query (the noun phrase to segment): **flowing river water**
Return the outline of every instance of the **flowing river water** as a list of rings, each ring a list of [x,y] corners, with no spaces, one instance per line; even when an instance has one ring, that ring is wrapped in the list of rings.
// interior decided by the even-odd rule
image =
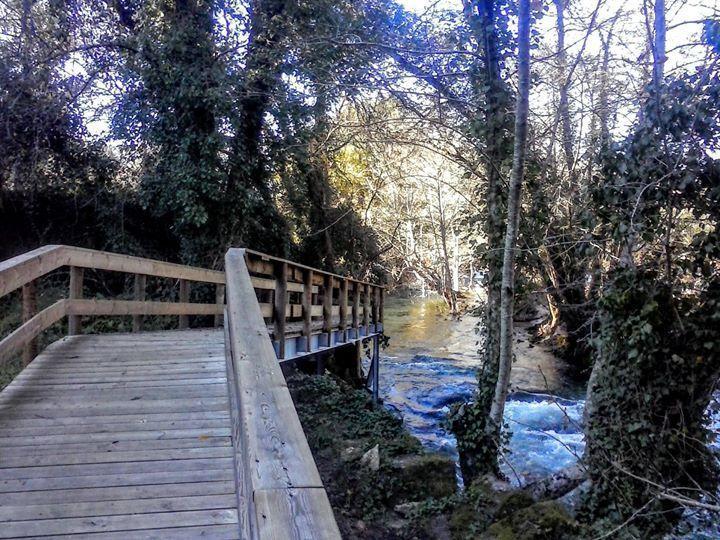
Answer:
[[[429,449],[458,458],[454,439],[443,426],[451,404],[471,398],[476,384],[476,371],[479,361],[476,327],[479,319],[467,315],[456,321],[440,314],[438,300],[390,298],[386,301],[384,315],[385,332],[390,338],[389,347],[381,352],[380,393],[388,407],[401,413],[408,429]],[[584,449],[582,422],[585,390],[563,373],[563,363],[544,347],[532,345],[527,338],[525,325],[518,324],[516,331],[514,347],[516,356],[511,379],[511,394],[506,406],[505,419],[512,433],[507,454],[502,464],[505,473],[514,484],[522,484],[558,471],[576,462]],[[720,517],[689,513],[682,526],[683,533],[672,537],[700,539],[720,538]],[[720,430],[720,412],[713,415],[713,425]]]

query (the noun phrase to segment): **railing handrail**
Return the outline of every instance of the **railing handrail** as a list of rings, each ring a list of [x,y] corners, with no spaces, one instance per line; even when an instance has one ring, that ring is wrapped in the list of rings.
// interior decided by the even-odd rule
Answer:
[[[241,436],[235,443],[241,445],[240,457],[242,466],[238,472],[237,484],[248,491],[244,498],[248,506],[251,538],[295,538],[340,539],[340,534],[329,502],[310,449],[301,426],[272,344],[266,331],[266,324],[255,291],[246,260],[246,250],[236,248],[228,250],[225,259],[227,282],[227,345],[232,363],[240,416],[237,429]]]
[[[104,251],[61,245],[47,245],[34,250],[0,262],[0,298],[30,282],[63,266],[68,266],[143,275],[217,284],[224,284],[225,280],[224,272],[146,258]]]
[[[351,276],[345,276],[322,270],[282,258],[270,255],[250,249],[243,248],[246,255],[254,255],[264,260],[277,262],[278,263],[285,263],[289,265],[300,269],[313,271],[313,273],[332,277],[340,280],[344,280],[346,279],[352,282],[379,288],[385,289],[384,285],[374,283],[358,279]]]
[[[142,315],[167,315],[178,316],[180,328],[188,328],[188,315],[214,315],[217,327],[224,308],[225,272],[128,255],[63,245],[48,245],[0,262],[0,298],[18,289],[23,288],[23,324],[0,341],[0,364],[22,349],[26,364],[37,354],[37,335],[65,317],[69,317],[69,334],[80,334],[80,317],[84,315],[133,315],[133,331],[142,329]],[[120,272],[135,275],[134,300],[107,300],[83,299],[83,269]],[[70,267],[70,285],[69,298],[59,300],[38,313],[37,307],[36,280],[64,266]],[[179,302],[157,302],[145,300],[146,276],[176,279],[180,282]],[[216,286],[216,304],[191,303],[189,282],[209,283]]]
[[[65,317],[69,317],[69,335],[80,334],[80,316],[133,316],[133,331],[141,330],[143,315],[178,315],[180,328],[188,328],[188,315],[215,315],[215,327],[220,325],[224,302],[225,272],[135,256],[63,245],[48,245],[0,262],[0,298],[19,288],[23,289],[23,325],[0,341],[0,363],[23,348],[26,364],[37,354],[37,335]],[[311,352],[310,340],[321,330],[329,344],[334,330],[340,330],[346,338],[349,330],[354,329],[355,338],[360,337],[362,326],[366,335],[382,321],[384,286],[346,276],[342,276],[252,250],[244,250],[254,288],[273,292],[272,303],[259,302],[263,317],[270,319],[269,329],[278,345],[278,358],[285,359],[285,336],[298,335],[297,324],[302,323],[301,335],[305,340],[305,353]],[[135,275],[134,300],[97,300],[83,299],[83,269],[118,272]],[[70,296],[38,312],[36,294],[36,280],[64,266],[70,267]],[[145,300],[146,276],[180,280],[179,302],[153,302]],[[216,300],[214,304],[190,303],[190,281],[216,285]],[[291,303],[289,293],[302,293],[302,303]],[[322,305],[312,303],[312,297],[321,290]],[[352,288],[353,304],[348,304],[348,292]],[[337,305],[333,305],[333,290],[337,290]],[[360,295],[364,297],[363,304],[359,304]]]

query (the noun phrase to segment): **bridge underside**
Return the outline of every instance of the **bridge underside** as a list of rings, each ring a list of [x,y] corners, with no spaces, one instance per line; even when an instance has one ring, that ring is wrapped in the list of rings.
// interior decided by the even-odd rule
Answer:
[[[0,395],[0,538],[76,535],[80,538],[211,538],[240,538],[239,518],[246,509],[240,508],[236,479],[223,330],[188,330],[165,332],[76,336],[65,338],[46,348]]]

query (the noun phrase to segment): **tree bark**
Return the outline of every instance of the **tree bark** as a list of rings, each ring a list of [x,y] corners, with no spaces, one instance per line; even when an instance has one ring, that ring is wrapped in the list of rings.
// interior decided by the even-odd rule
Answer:
[[[518,29],[518,67],[519,79],[515,118],[515,135],[513,155],[513,164],[510,183],[503,262],[500,313],[500,348],[498,377],[490,413],[490,429],[499,430],[502,423],[505,404],[507,398],[512,364],[512,342],[513,324],[515,251],[518,233],[520,210],[520,199],[524,170],[527,143],[530,76],[530,0],[519,0]]]

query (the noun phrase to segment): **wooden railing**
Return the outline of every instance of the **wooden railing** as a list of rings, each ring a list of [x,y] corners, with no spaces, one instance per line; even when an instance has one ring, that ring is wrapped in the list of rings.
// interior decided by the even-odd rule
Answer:
[[[273,308],[283,314],[287,303],[282,292],[293,288],[304,296],[313,291],[314,273],[298,275],[304,282],[288,280],[298,265],[240,249],[230,249],[226,255],[227,295],[226,347],[231,359],[229,370],[237,401],[234,433],[238,432],[239,462],[243,465],[237,469],[237,484],[245,495],[239,506],[248,512],[239,519],[245,525],[242,538],[339,539],[340,535],[324,488],[267,332],[268,312],[264,302],[258,303],[255,298],[264,290],[280,290]],[[277,271],[275,283],[266,282],[260,290],[249,272],[268,274]],[[277,320],[281,327],[285,317],[279,316]]]
[[[250,250],[244,250],[246,263],[255,289],[261,312],[272,337],[278,360],[310,354],[320,349],[364,338],[382,332],[384,295],[384,288],[378,285],[334,274],[289,261]]]
[[[132,316],[132,331],[142,330],[143,316],[154,315],[178,316],[178,328],[188,328],[190,315],[213,315],[215,327],[221,325],[225,292],[225,272],[211,270],[120,254],[52,244],[0,263],[0,298],[22,287],[22,325],[0,342],[0,363],[22,350],[25,364],[37,355],[37,336],[67,315],[69,335],[81,334],[81,316]],[[382,332],[384,289],[378,285],[326,272],[250,250],[245,250],[247,265],[260,309],[279,360],[310,354],[326,347],[359,340]],[[134,275],[133,300],[83,299],[84,269],[118,272]],[[37,298],[37,280],[65,265],[70,269],[69,295],[39,312]],[[178,280],[178,302],[146,301],[147,276]],[[189,302],[192,282],[206,283],[216,286],[215,303],[193,303]]]
[[[188,315],[212,315],[216,326],[221,323],[224,306],[225,276],[223,272],[119,254],[59,245],[52,245],[43,247],[0,263],[0,298],[22,287],[22,324],[17,329],[0,341],[0,362],[5,361],[22,350],[25,364],[37,355],[37,338],[40,333],[67,316],[68,320],[68,334],[73,335],[81,333],[81,316],[133,316],[133,331],[141,331],[143,315],[167,315],[178,316],[178,327],[187,329],[189,322]],[[91,269],[134,274],[134,300],[83,299],[83,285],[84,269]],[[38,311],[37,294],[37,279],[64,266],[70,267],[70,280],[68,297],[57,301],[42,311]],[[147,276],[179,280],[179,302],[147,301],[145,296],[146,280]],[[216,303],[212,304],[189,302],[191,282],[209,283],[216,286]]]

